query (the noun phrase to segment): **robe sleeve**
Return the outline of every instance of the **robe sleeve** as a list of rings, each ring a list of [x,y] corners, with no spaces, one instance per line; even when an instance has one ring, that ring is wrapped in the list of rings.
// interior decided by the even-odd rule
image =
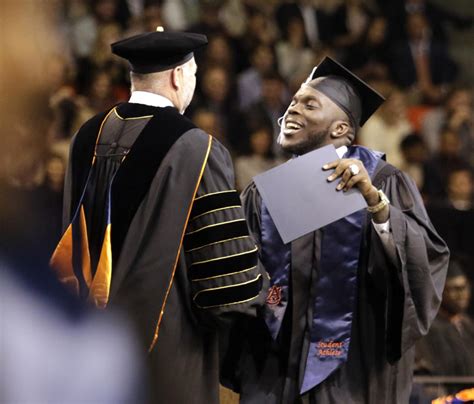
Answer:
[[[184,239],[184,245],[193,302],[196,307],[213,316],[220,316],[227,313],[242,313],[256,316],[256,309],[262,305],[264,300],[262,286],[267,282],[258,259],[257,246],[249,231],[238,193],[235,188],[232,164],[229,153],[221,144],[214,140],[201,182],[198,189]]]
[[[251,182],[242,192],[241,197],[243,208],[245,213],[251,233],[259,248],[260,248],[261,244],[261,197],[257,190],[255,183]]]
[[[396,260],[389,259],[374,228],[371,226],[369,262],[368,270],[375,286],[386,298],[386,335],[388,360],[392,362],[398,360],[402,354],[412,347],[417,339],[427,334],[430,326],[438,311],[444,286],[449,258],[449,251],[445,243],[437,233],[428,217],[421,197],[413,180],[403,172],[396,170],[393,174],[387,177],[382,185],[382,189],[390,200],[390,221],[392,234],[396,249]]]

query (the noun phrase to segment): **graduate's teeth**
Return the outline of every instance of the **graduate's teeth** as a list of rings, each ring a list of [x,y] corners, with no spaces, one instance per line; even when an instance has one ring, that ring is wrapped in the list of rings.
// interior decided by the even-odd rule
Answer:
[[[300,129],[301,127],[301,125],[291,122],[287,122],[286,127],[289,129]]]

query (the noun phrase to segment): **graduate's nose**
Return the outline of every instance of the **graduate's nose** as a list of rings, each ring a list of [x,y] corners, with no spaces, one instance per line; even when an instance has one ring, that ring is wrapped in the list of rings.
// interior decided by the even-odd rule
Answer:
[[[298,103],[292,103],[288,108],[287,113],[290,114],[300,114],[300,104]]]

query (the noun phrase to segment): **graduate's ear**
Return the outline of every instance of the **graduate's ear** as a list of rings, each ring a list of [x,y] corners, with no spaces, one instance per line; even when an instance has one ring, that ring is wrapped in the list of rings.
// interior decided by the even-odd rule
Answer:
[[[351,132],[351,128],[348,122],[343,120],[335,120],[331,125],[330,131],[330,135],[332,139],[339,139],[349,136],[347,135]]]
[[[181,82],[183,75],[182,68],[183,67],[179,66],[173,69],[172,68],[171,77],[171,83],[174,90],[178,91],[181,87]]]

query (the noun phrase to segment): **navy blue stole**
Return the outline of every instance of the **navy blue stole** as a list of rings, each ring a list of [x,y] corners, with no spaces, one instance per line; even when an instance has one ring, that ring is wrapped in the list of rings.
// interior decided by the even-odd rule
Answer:
[[[290,244],[284,244],[266,207],[262,199],[261,208],[261,238],[262,242],[261,251],[261,261],[270,276],[270,280],[271,286],[268,293],[264,313],[265,320],[273,339],[276,339],[279,333],[288,302],[289,290],[288,292],[290,274],[291,260],[291,251]]]
[[[352,321],[357,291],[357,273],[366,212],[362,210],[321,228],[321,258],[319,264],[315,298],[314,302],[310,302],[313,306],[313,317],[311,327],[310,344],[301,391],[303,393],[317,386],[346,361],[350,343]],[[283,243],[266,207],[262,200],[261,213],[262,262],[271,277],[271,286],[267,299],[265,314],[265,320],[272,336],[275,340],[278,335],[288,302],[288,292],[291,263],[291,245]],[[354,158],[362,161],[371,178],[382,154],[360,146],[351,146],[343,158]]]

